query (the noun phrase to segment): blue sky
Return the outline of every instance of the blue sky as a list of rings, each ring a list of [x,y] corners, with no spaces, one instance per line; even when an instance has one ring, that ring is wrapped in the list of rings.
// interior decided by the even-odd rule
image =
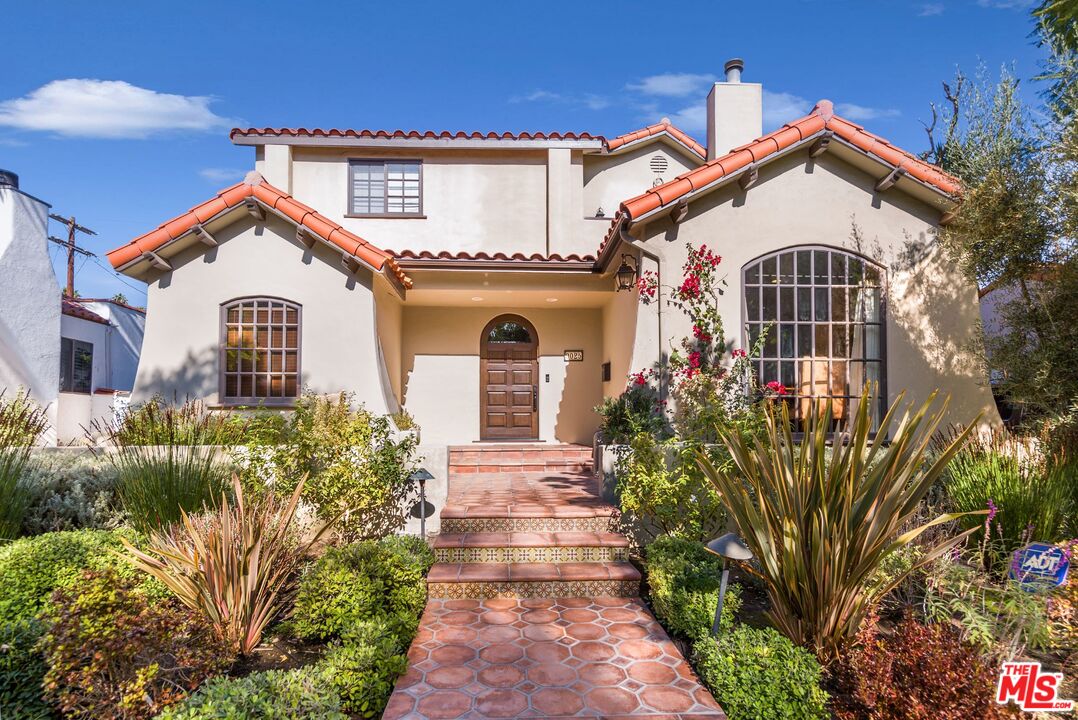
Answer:
[[[921,121],[929,118],[929,103],[940,99],[940,82],[983,61],[991,70],[1012,63],[1032,99],[1043,53],[1031,40],[1030,0],[938,0],[931,2],[572,2],[259,2],[38,2],[5,4],[0,43],[5,57],[0,78],[0,167],[20,174],[22,188],[99,233],[79,241],[102,257],[79,263],[76,287],[84,297],[124,293],[139,304],[146,296],[135,282],[107,271],[103,253],[211,196],[253,166],[253,149],[231,146],[227,131],[232,125],[522,131],[587,131],[612,137],[667,116],[702,141],[703,100],[709,83],[730,56],[746,59],[745,80],[765,85],[765,131],[803,114],[821,97],[835,101],[838,112],[914,152],[927,147]]]

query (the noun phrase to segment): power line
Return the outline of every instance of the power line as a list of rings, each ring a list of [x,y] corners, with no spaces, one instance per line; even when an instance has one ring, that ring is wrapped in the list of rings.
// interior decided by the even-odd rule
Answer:
[[[70,298],[75,296],[74,282],[75,274],[74,260],[76,253],[88,258],[95,255],[91,252],[76,245],[75,239],[76,231],[92,236],[97,235],[94,231],[77,223],[75,217],[66,218],[57,214],[49,213],[49,218],[66,225],[68,229],[68,235],[66,241],[50,236],[49,241],[65,246],[67,250],[67,274],[65,292],[65,296]]]

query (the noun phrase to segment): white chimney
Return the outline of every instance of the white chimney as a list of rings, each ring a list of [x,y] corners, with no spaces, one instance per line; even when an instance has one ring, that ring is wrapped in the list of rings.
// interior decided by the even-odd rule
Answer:
[[[714,84],[707,98],[707,160],[726,154],[730,150],[753,141],[762,135],[762,85],[758,83],[741,83],[741,74],[744,68],[744,61],[738,57],[725,63],[725,80]]]

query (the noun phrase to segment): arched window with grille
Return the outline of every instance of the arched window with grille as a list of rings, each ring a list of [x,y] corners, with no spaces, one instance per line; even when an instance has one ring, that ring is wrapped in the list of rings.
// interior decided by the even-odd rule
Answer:
[[[271,297],[249,297],[234,300],[222,305],[221,317],[222,329],[221,398],[225,404],[290,404],[300,393],[300,353],[301,305],[285,300]]]
[[[743,315],[746,331],[746,347],[753,348],[762,333],[767,333],[760,352],[753,358],[761,385],[775,380],[785,385],[796,430],[801,428],[814,398],[832,398],[835,418],[839,423],[850,418],[866,381],[878,389],[872,410],[878,421],[885,390],[884,272],[879,266],[855,254],[824,246],[803,246],[789,248],[757,258],[743,268]]]

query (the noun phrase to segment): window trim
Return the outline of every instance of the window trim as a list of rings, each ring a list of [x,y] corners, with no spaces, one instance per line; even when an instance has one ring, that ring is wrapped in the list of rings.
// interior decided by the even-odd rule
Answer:
[[[72,344],[71,357],[70,355],[71,364],[68,370],[70,373],[72,384],[74,380],[75,343],[81,343],[90,347],[90,366],[89,389],[85,390],[69,389],[64,389],[63,380],[63,375],[64,367],[60,368],[61,373],[58,382],[59,388],[58,392],[75,394],[90,395],[94,393],[94,363],[95,343],[77,338],[64,336],[61,336],[61,351],[60,355],[62,364],[63,352],[63,343],[66,341]]]
[[[820,251],[837,252],[860,260],[878,270],[880,279],[879,288],[879,318],[880,336],[879,359],[880,371],[877,416],[877,422],[882,419],[890,400],[888,385],[889,368],[887,335],[888,325],[888,276],[886,266],[863,254],[848,248],[820,243],[809,243],[786,246],[764,253],[747,260],[740,269],[740,310],[742,346],[746,351],[750,349],[749,324],[746,298],[747,272],[750,267],[760,265],[769,258],[777,258],[784,253],[802,251]],[[847,358],[846,380],[847,384],[847,396],[832,395],[827,397],[844,397],[849,400],[859,398],[860,390],[855,396],[849,387],[850,366]],[[835,359],[829,350],[828,361]],[[814,319],[810,323],[814,328],[818,321]],[[761,305],[761,314],[760,325],[764,323]],[[831,282],[822,287],[832,287]],[[795,283],[791,287],[797,287],[795,274]],[[816,287],[815,282],[809,287]],[[776,325],[782,321],[775,320]],[[828,325],[833,323],[827,320]],[[798,324],[796,319],[792,322]]]
[[[345,217],[352,218],[400,219],[425,219],[424,208],[424,162],[421,158],[383,157],[348,157],[347,162],[347,205]],[[392,162],[401,163],[416,163],[419,168],[419,208],[417,212],[411,213],[394,213],[386,211],[374,213],[354,213],[354,193],[353,168],[360,163],[374,163],[381,162],[384,166]],[[385,198],[389,198],[387,186]],[[385,171],[384,176],[389,174]]]
[[[248,295],[232,298],[220,303],[219,310],[218,395],[218,406],[227,407],[262,406],[280,408],[286,408],[294,406],[297,399],[302,395],[303,348],[303,307],[301,303],[283,297],[267,295]],[[284,303],[297,309],[297,359],[296,366],[297,392],[296,396],[280,397],[230,397],[226,395],[227,341],[227,313],[230,306],[251,301],[267,301]]]

